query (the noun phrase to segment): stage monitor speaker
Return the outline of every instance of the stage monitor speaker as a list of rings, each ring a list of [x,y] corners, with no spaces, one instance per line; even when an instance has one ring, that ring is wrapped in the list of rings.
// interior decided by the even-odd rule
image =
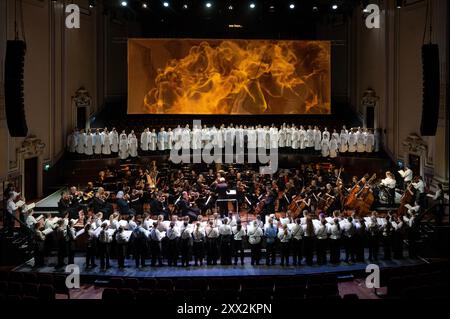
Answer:
[[[423,76],[423,104],[421,126],[421,136],[435,136],[436,134],[439,116],[440,98],[440,74],[439,51],[438,45],[434,44],[422,45]]]
[[[25,113],[24,102],[24,95],[23,91],[24,87],[24,82],[23,78],[24,74],[24,65],[26,46],[24,41],[14,40],[9,40],[7,44],[5,64],[5,104],[7,123],[10,135],[13,137],[26,137],[28,132]]]

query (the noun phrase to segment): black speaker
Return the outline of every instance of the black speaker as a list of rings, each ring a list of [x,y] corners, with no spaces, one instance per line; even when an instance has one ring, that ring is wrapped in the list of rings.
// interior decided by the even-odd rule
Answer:
[[[7,121],[9,132],[12,137],[26,137],[28,132],[25,113],[24,102],[23,83],[24,65],[26,46],[24,41],[14,40],[9,40],[7,44],[5,64],[5,105]]]
[[[436,134],[439,116],[440,98],[440,74],[439,51],[438,45],[434,44],[422,45],[423,76],[423,105],[421,127],[421,136],[435,136]]]

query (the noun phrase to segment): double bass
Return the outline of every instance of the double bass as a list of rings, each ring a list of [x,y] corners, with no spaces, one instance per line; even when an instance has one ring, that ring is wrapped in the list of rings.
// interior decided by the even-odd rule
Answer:
[[[405,206],[408,204],[411,204],[414,200],[415,194],[412,183],[409,184],[409,185],[402,196],[400,202],[400,206],[397,211],[397,215],[401,217],[402,216],[406,214],[408,210]],[[416,181],[416,180],[417,179],[413,180]]]
[[[376,174],[374,174],[366,183],[358,193],[357,196],[357,204],[355,208],[355,209],[359,214],[364,216],[369,214],[371,208],[375,200],[373,193],[370,190],[372,184],[376,178]]]

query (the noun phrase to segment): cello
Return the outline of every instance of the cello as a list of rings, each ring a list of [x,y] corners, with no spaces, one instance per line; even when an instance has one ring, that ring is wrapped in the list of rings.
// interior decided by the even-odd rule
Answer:
[[[353,207],[356,202],[358,193],[359,193],[361,189],[360,184],[364,179],[366,177],[362,177],[350,190],[349,193],[345,199],[344,202],[344,208],[348,208]]]

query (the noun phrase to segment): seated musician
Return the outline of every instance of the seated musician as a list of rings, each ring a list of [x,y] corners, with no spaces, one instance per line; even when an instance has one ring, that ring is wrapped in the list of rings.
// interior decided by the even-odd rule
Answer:
[[[105,218],[109,218],[110,214],[112,213],[113,209],[112,205],[106,201],[109,196],[109,193],[105,192],[103,188],[101,187],[100,187],[97,192],[94,196],[92,200],[92,206],[95,212],[102,212]],[[91,195],[87,195],[87,197],[85,197],[85,199],[90,196]]]
[[[166,203],[165,198],[165,196],[161,194],[154,194],[150,202],[150,209],[153,215],[162,215],[164,216],[164,220],[169,220],[169,210]]]
[[[122,215],[135,215],[135,211],[132,209],[131,209],[128,201],[127,198],[128,195],[125,195],[123,191],[119,191],[116,196],[116,204],[119,210]]]
[[[395,177],[391,172],[387,171],[386,174],[386,178],[381,181],[381,185],[387,188],[388,192],[388,204],[390,205],[394,205],[395,203],[395,192],[396,182]]]
[[[193,208],[190,202],[188,193],[185,191],[182,193],[182,197],[178,203],[178,206],[182,216],[189,216],[191,221],[192,220],[196,220],[199,213],[199,211],[197,208]]]

